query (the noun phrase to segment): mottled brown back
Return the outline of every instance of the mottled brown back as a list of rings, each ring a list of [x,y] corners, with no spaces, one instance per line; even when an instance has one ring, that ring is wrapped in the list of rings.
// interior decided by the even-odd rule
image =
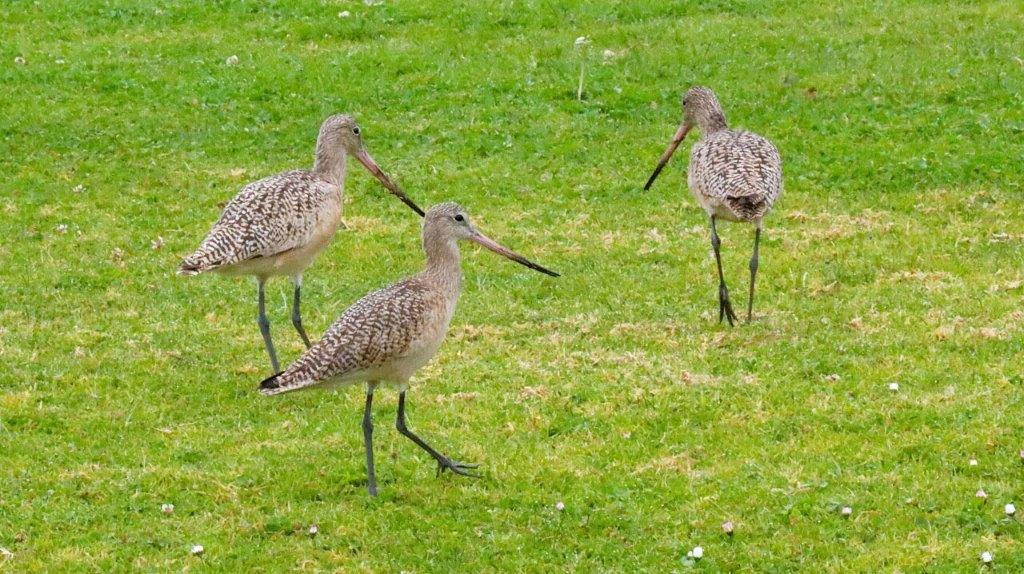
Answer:
[[[402,357],[425,328],[436,307],[444,304],[439,291],[429,287],[423,275],[418,275],[374,292],[362,298],[344,312],[332,325],[322,338],[282,373],[264,382],[261,386],[263,394],[277,394],[311,386],[329,379],[381,366],[388,362]]]

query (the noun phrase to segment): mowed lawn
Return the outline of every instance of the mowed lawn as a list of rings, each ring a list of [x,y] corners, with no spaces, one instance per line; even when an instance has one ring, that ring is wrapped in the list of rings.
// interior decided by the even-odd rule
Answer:
[[[1024,185],[1024,9],[1019,2],[598,2],[292,1],[14,1],[0,9],[0,571],[69,571],[666,572],[670,571],[819,572],[1018,572],[1024,569],[1024,526],[1003,505],[1024,506]],[[446,343],[409,392],[410,426],[449,455],[481,465],[486,478],[436,477],[432,460],[394,430],[396,394],[383,390],[376,400],[379,499],[366,496],[359,388],[264,398],[255,390],[269,368],[256,323],[256,290],[252,280],[175,276],[178,261],[198,244],[224,204],[244,183],[286,169],[309,166],[319,122],[336,111],[356,114],[371,153],[420,205],[458,200],[489,235],[564,275],[551,279],[473,247],[464,248],[465,288]],[[717,284],[706,219],[686,190],[684,171],[694,133],[649,193],[640,189],[680,120],[679,95],[694,83],[716,89],[731,123],[773,139],[784,159],[785,193],[766,223],[754,323],[731,328],[717,324]],[[420,270],[419,220],[352,161],[343,230],[305,276],[306,327],[315,338],[360,295]],[[745,304],[752,229],[723,223],[723,256],[737,309]],[[288,321],[289,282],[270,283],[270,318],[282,361],[291,362],[304,348]],[[586,64],[584,99],[575,99],[581,61]]]

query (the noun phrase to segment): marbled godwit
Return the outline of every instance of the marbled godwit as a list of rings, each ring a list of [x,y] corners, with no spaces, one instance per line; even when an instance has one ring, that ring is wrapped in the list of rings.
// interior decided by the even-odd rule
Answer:
[[[286,370],[263,381],[260,386],[262,394],[271,395],[319,386],[331,387],[366,382],[367,390],[363,421],[369,493],[377,495],[372,446],[372,401],[375,388],[382,383],[394,385],[399,392],[396,426],[398,431],[430,454],[438,463],[438,473],[448,470],[464,476],[475,476],[468,471],[477,466],[455,461],[436,450],[407,428],[405,417],[405,396],[411,376],[434,356],[443,340],[459,296],[462,276],[457,240],[470,240],[523,265],[552,276],[557,274],[532,262],[489,239],[474,228],[464,210],[456,203],[445,203],[431,208],[425,216],[422,239],[428,262],[423,272],[363,297],[342,314],[319,341]]]
[[[220,217],[196,251],[184,259],[178,273],[189,275],[212,271],[228,275],[254,275],[258,284],[258,322],[274,372],[280,370],[265,311],[264,284],[270,276],[289,275],[293,281],[292,323],[308,348],[310,342],[302,324],[300,309],[302,273],[328,244],[341,223],[347,156],[353,155],[393,194],[422,216],[422,212],[377,165],[364,146],[359,126],[351,116],[335,115],[325,119],[318,134],[313,169],[288,171],[248,184],[228,203]]]
[[[711,90],[703,87],[693,87],[682,97],[683,121],[643,189],[649,189],[676,149],[694,126],[698,127],[702,138],[692,147],[688,175],[688,188],[710,217],[711,239],[720,279],[719,296],[720,309],[719,322],[725,317],[731,326],[736,318],[731,305],[722,269],[719,239],[716,228],[716,219],[752,223],[755,227],[755,239],[752,257],[749,263],[751,276],[746,320],[751,320],[756,275],[758,267],[758,252],[763,220],[782,191],[782,172],[780,155],[775,147],[766,139],[753,133],[728,129],[724,113],[716,96]]]

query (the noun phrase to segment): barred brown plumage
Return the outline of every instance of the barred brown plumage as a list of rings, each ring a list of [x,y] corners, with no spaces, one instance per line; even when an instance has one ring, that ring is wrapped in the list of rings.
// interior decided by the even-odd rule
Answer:
[[[747,319],[751,320],[754,288],[759,261],[758,253],[763,219],[770,211],[782,192],[782,167],[779,152],[770,141],[754,133],[728,129],[725,116],[717,97],[709,88],[693,87],[684,94],[682,102],[684,118],[675,135],[643,189],[649,189],[676,149],[693,127],[697,127],[701,133],[700,140],[693,146],[688,171],[688,188],[710,217],[712,240],[720,280],[719,291],[719,322],[726,318],[731,326],[736,317],[731,305],[722,270],[719,239],[715,223],[717,219],[750,223],[755,226],[755,241],[753,254],[749,264],[751,275]]]
[[[361,162],[386,188],[419,214],[424,214],[377,165],[365,149],[360,128],[350,115],[332,115],[323,122],[317,140],[313,169],[287,171],[247,185],[230,201],[197,250],[183,260],[179,268],[179,274],[194,275],[209,271],[230,275],[251,275],[256,277],[258,285],[258,322],[274,373],[280,369],[265,313],[264,284],[270,276],[287,275],[293,278],[292,323],[308,348],[310,342],[302,325],[300,309],[302,274],[328,244],[341,223],[347,156],[351,155]]]
[[[410,378],[435,355],[445,336],[460,293],[462,274],[457,240],[469,240],[531,268],[553,276],[557,274],[526,259],[489,239],[472,226],[465,211],[456,203],[444,203],[430,209],[424,218],[423,245],[428,262],[421,273],[365,296],[345,311],[332,325],[321,339],[287,369],[263,381],[259,390],[267,396],[315,387],[334,386],[366,382],[368,387],[364,415],[364,433],[370,494],[377,494],[373,467],[371,406],[374,391],[380,382],[393,385],[400,391],[397,429],[434,457],[441,471],[448,470],[464,475],[474,466],[454,461],[435,450],[406,427],[404,415],[405,394]]]

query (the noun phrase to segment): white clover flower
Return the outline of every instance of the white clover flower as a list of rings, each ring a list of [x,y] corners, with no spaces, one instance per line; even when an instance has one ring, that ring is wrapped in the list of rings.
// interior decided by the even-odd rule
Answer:
[[[1012,516],[1016,513],[1016,509],[1014,505],[1015,504],[1009,503],[1004,506],[1004,511],[1007,516]]]
[[[339,12],[338,16],[341,18],[347,18],[351,15],[349,11],[346,10],[344,11]]]
[[[233,66],[238,64],[239,62],[239,57],[236,55],[231,55],[225,60],[225,64],[229,66]]]
[[[845,506],[841,508],[841,513],[844,517],[848,517],[851,516],[853,511],[851,507],[849,506]]]
[[[165,503],[161,505],[161,512],[165,514],[171,514],[174,512],[175,508],[173,504],[167,503]]]
[[[198,556],[199,555],[203,554],[204,550],[205,550],[203,546],[198,544],[192,546],[190,551],[192,555]]]
[[[559,511],[564,511],[565,507],[564,503],[562,501],[558,501],[555,506],[555,508]]]
[[[704,554],[704,549],[700,546],[696,546],[689,552],[688,552],[687,556],[698,560],[702,558]]]
[[[978,462],[977,460],[972,458],[972,459],[969,460],[969,465],[973,467],[976,466],[978,466]]]
[[[993,555],[989,552],[985,551],[981,553],[981,559],[983,563],[991,563],[993,559]]]
[[[987,493],[982,489],[980,489],[976,492],[975,496],[980,499],[986,499],[987,497]]]
[[[589,43],[588,37],[584,36],[580,36],[575,40],[574,45],[574,46],[578,48],[583,46]]]
[[[310,536],[316,536],[318,533],[318,527],[315,523],[309,527],[308,532]]]
[[[899,391],[899,383],[897,382],[890,382],[888,386],[889,390],[894,392]]]
[[[732,537],[734,530],[734,525],[732,521],[727,521],[722,524],[723,531],[728,535]]]

